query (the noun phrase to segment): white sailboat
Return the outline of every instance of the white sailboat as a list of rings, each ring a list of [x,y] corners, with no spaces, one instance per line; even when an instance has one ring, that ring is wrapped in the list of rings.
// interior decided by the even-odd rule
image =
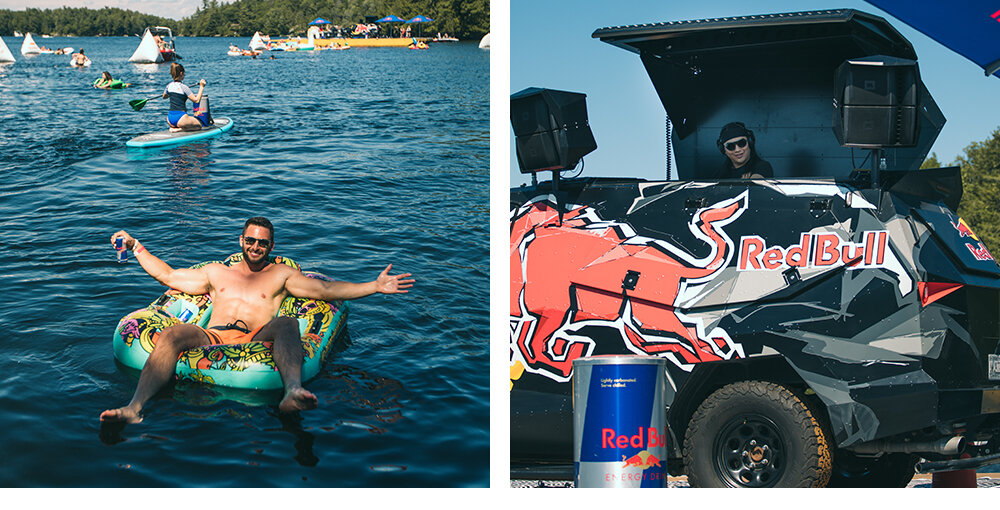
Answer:
[[[255,32],[254,36],[253,36],[249,45],[249,49],[256,51],[261,51],[266,47],[259,32]]]
[[[10,63],[15,62],[15,58],[7,46],[4,42],[2,38],[0,38],[0,63]]]
[[[147,28],[144,33],[141,42],[133,54],[129,59],[129,62],[138,63],[158,63],[163,62],[163,58],[150,30]]]
[[[21,47],[21,55],[35,55],[40,54],[40,49],[33,39],[30,32],[25,34],[24,40]]]
[[[484,35],[479,44],[479,48],[484,49],[489,49],[490,47],[490,34],[488,31],[488,33]]]

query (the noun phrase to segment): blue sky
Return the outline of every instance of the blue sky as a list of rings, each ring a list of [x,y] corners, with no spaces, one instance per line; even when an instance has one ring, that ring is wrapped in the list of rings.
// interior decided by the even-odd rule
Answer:
[[[665,164],[664,112],[638,56],[590,37],[595,29],[612,26],[745,15],[843,8],[853,8],[883,17],[912,43],[918,56],[921,77],[948,121],[931,150],[943,164],[952,162],[970,142],[986,140],[1000,124],[1000,78],[984,76],[982,68],[864,1],[769,0],[754,2],[727,0],[678,1],[674,0],[547,0],[510,0],[510,93],[534,86],[586,93],[589,121],[599,148],[585,158],[584,176],[632,176],[650,179],[663,179]],[[511,130],[508,121],[510,184],[514,186],[530,181],[530,176],[519,174]]]

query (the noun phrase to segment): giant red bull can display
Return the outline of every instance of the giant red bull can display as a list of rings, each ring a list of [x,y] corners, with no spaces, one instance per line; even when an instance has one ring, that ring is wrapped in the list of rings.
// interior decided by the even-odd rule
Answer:
[[[611,356],[581,358],[574,361],[573,389],[575,486],[586,488],[614,487],[619,488],[661,488],[667,486],[667,433],[664,396],[667,388],[665,359],[635,356]]]

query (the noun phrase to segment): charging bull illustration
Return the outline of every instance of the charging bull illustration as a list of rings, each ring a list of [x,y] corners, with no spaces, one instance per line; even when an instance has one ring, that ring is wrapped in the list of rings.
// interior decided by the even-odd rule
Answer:
[[[595,326],[616,329],[626,348],[635,353],[665,356],[687,371],[697,362],[743,357],[742,349],[720,327],[706,333],[700,320],[686,317],[677,307],[721,272],[733,258],[734,244],[721,227],[737,219],[747,207],[747,192],[694,212],[689,225],[690,231],[712,249],[708,256],[699,259],[663,240],[638,235],[628,223],[600,219],[597,211],[588,206],[567,206],[561,218],[550,197],[539,197],[512,211],[510,247],[511,281],[510,308],[512,354],[523,360],[526,370],[562,382],[569,381],[573,360],[591,354],[595,346],[593,339],[578,332],[585,327]]]

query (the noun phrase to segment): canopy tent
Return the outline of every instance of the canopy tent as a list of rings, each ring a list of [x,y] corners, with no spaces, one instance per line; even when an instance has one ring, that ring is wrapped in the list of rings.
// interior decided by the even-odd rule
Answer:
[[[419,15],[405,22],[407,23],[418,23],[433,22],[434,20],[430,18],[423,15]],[[421,30],[418,24],[418,38]]]
[[[968,59],[985,70],[985,74],[1000,77],[1000,14],[1000,5],[993,1],[981,0],[969,0],[962,2],[950,2],[945,9],[939,2],[931,0],[865,0],[869,3],[887,12],[927,36]]]
[[[376,19],[376,23],[385,23],[404,22],[405,20],[397,16],[393,15],[389,15],[377,20]],[[391,37],[391,32],[387,35]]]
[[[133,54],[129,59],[129,62],[136,63],[160,63],[164,61],[163,57],[157,45],[149,28],[147,28],[144,33],[141,42]]]
[[[2,38],[0,38],[0,63],[10,63],[15,62],[15,58],[7,46],[4,42]]]

